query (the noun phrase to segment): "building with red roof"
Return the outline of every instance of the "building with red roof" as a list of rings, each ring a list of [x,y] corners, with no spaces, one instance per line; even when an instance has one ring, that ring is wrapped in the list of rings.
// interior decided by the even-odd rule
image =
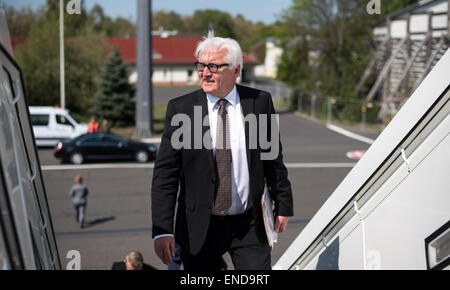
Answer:
[[[197,44],[204,39],[198,36],[172,36],[166,37],[154,36],[152,39],[153,55],[153,83],[163,85],[183,85],[198,84],[198,77],[194,65],[196,60],[194,54]],[[111,47],[117,47],[122,56],[124,62],[131,66],[136,71],[137,52],[136,48],[137,44],[137,38],[109,38],[107,41]],[[243,56],[244,66],[241,78],[241,81],[247,81],[252,78],[253,74],[254,68],[259,62],[244,54]],[[130,82],[136,82],[137,75],[135,71],[130,77]]]

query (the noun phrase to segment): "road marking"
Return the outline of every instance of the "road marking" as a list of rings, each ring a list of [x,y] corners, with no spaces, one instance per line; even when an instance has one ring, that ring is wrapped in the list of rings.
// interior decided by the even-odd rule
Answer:
[[[347,158],[352,159],[359,160],[365,155],[366,151],[364,150],[358,150],[360,151],[355,151],[347,152],[346,154]]]
[[[98,169],[129,169],[150,168],[154,168],[154,163],[142,164],[136,164],[129,163],[125,164],[96,164],[74,165],[45,165],[40,168],[44,171],[48,171],[67,170],[75,170]]]
[[[375,140],[362,136],[346,130],[342,128],[338,127],[334,125],[329,124],[328,126],[327,124],[327,128],[338,133],[348,137],[371,145],[372,144],[376,141]]]
[[[161,137],[157,137],[159,138],[144,138],[138,139],[142,142],[147,143],[151,143],[160,144],[161,142]]]
[[[288,168],[350,168],[354,167],[356,163],[287,163],[284,165]]]
[[[55,235],[59,237],[68,236],[89,235],[100,235],[117,234],[132,233],[136,233],[151,232],[153,228],[133,228],[131,229],[121,229],[101,230],[90,230],[92,231],[87,230],[83,231],[63,232],[55,232]]]
[[[148,168],[153,169],[154,167],[154,163],[142,164],[136,164],[128,163],[126,164],[96,164],[74,165],[45,165],[40,168],[44,171],[49,171],[72,170],[81,170],[104,169],[144,169]],[[357,163],[287,163],[284,165],[288,168],[343,168],[352,168]]]

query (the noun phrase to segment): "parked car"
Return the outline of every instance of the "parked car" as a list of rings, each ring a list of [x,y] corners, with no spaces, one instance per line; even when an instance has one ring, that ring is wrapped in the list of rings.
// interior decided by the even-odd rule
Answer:
[[[75,137],[88,132],[88,125],[86,124],[77,122],[74,117],[70,115],[68,110],[59,108],[49,107],[29,107],[31,120],[36,141],[36,146],[55,146],[60,140],[69,140]]]
[[[155,144],[139,142],[128,140],[111,133],[95,133],[91,134],[87,133],[65,142],[59,142],[54,149],[54,156],[60,159],[64,162],[69,162],[75,164],[81,164],[88,160],[135,160],[140,163],[144,163],[155,159],[156,157],[157,148]]]

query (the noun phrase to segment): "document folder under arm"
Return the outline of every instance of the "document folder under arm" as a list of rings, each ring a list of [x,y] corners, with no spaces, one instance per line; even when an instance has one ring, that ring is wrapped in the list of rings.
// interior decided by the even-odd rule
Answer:
[[[261,200],[262,211],[263,213],[264,224],[268,241],[268,244],[273,248],[273,244],[277,242],[278,234],[275,230],[275,222],[274,213],[273,209],[274,205],[273,201],[270,196],[267,185],[265,188],[264,193]]]

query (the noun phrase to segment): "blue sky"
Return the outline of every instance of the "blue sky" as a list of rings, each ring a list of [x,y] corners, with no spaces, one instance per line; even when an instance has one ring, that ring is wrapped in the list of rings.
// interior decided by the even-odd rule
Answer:
[[[192,15],[195,10],[204,9],[215,9],[227,12],[233,16],[241,13],[246,19],[254,22],[261,21],[265,23],[272,23],[277,20],[277,16],[285,9],[291,5],[292,0],[152,0],[152,6],[154,11],[159,10],[174,11],[182,15]],[[96,3],[101,5],[107,15],[114,17],[121,16],[129,19],[136,20],[137,8],[137,0],[81,0],[89,11]],[[34,9],[41,5],[45,4],[46,0],[0,0],[0,3],[4,3],[18,7],[29,5]]]

